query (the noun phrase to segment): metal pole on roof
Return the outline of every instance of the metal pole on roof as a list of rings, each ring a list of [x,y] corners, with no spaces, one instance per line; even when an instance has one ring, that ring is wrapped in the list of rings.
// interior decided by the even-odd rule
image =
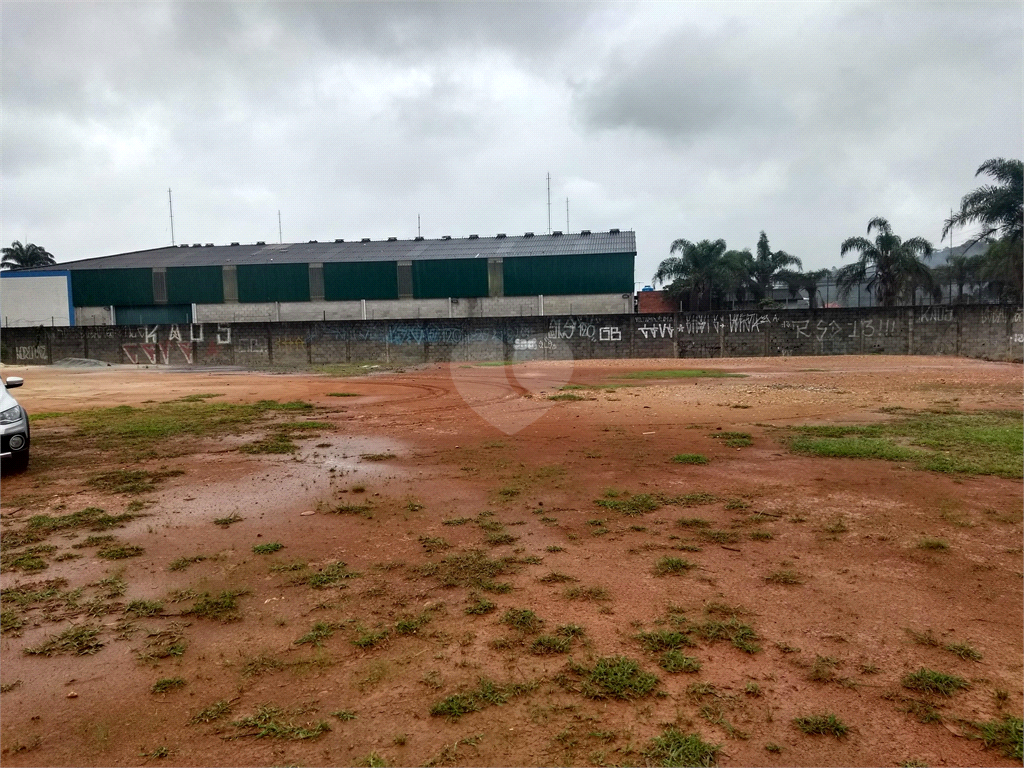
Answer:
[[[569,234],[570,229],[569,228],[569,199],[567,196],[566,201],[566,234]]]
[[[550,173],[547,173],[547,198],[548,220],[548,225],[547,232],[550,236],[552,230],[551,229],[551,210],[550,187]]]
[[[173,209],[171,193],[171,188],[169,188],[168,191],[169,211],[170,215],[170,226],[172,242],[172,246],[175,246],[175,242],[173,222]]]
[[[283,238],[281,224],[281,213],[280,208],[278,212],[279,234],[279,243],[283,243]]]
[[[417,214],[417,237],[421,236],[420,215],[421,214]]]

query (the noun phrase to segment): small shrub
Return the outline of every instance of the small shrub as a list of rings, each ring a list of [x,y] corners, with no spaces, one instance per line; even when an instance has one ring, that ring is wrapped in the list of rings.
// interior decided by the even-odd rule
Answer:
[[[593,668],[575,667],[575,671],[585,675],[581,688],[583,695],[589,698],[613,698],[625,700],[647,696],[653,692],[660,682],[657,676],[643,671],[637,661],[624,656],[598,658]]]
[[[256,554],[271,554],[282,549],[284,545],[279,542],[269,542],[253,546],[252,551]]]
[[[584,628],[578,625],[572,624],[558,626],[556,629],[556,633],[561,636],[569,638],[582,638],[586,633]]]
[[[1005,757],[1019,761],[1024,757],[1024,721],[1020,718],[1007,714],[1000,718],[973,724],[981,731],[979,738],[983,741],[985,748],[998,748]]]
[[[693,642],[685,632],[663,629],[649,632],[642,632],[634,636],[646,650],[653,652],[695,646]]]
[[[390,634],[388,629],[376,630],[378,631],[368,630],[363,630],[360,634],[352,643],[358,647],[364,649],[373,648],[386,642]]]
[[[795,718],[793,722],[799,730],[806,734],[813,735],[831,735],[838,739],[846,735],[849,729],[836,715],[829,713]]]
[[[982,661],[983,655],[967,643],[953,643],[945,646],[945,650],[949,651],[964,660],[968,660],[978,662]]]
[[[539,631],[543,620],[538,617],[532,610],[526,609],[508,609],[501,618],[499,622],[525,633],[534,633]]]

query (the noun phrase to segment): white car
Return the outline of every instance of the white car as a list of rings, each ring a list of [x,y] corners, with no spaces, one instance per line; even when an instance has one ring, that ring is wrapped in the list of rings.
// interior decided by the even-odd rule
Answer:
[[[28,415],[8,390],[22,386],[23,378],[11,376],[6,379],[0,393],[0,464],[4,470],[18,472],[26,470],[29,461],[30,431]]]

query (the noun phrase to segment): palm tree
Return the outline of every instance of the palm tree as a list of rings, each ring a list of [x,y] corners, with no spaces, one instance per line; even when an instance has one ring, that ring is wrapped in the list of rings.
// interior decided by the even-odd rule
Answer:
[[[917,237],[904,241],[892,232],[889,222],[880,216],[870,219],[867,229],[868,236],[875,229],[878,234],[873,242],[863,237],[850,237],[841,244],[841,255],[845,256],[849,251],[857,251],[861,254],[857,262],[841,267],[836,273],[836,284],[840,296],[845,299],[856,285],[866,281],[868,290],[874,293],[881,306],[894,306],[901,300],[914,303],[917,288],[924,288],[934,296],[939,295],[940,289],[930,269],[921,259],[930,259],[934,249],[927,240]]]
[[[0,262],[0,269],[20,269],[47,266],[56,264],[54,257],[43,248],[31,243],[23,244],[18,241],[14,241],[11,246],[2,248],[2,262]]]
[[[987,174],[1000,183],[980,187],[963,197],[960,210],[944,222],[943,238],[954,228],[976,223],[981,224],[981,229],[970,245],[979,241],[997,239],[997,243],[988,249],[982,267],[982,276],[999,286],[1002,298],[1019,301],[1024,293],[1024,165],[1021,160],[994,158],[984,162],[974,175]]]
[[[951,287],[954,283],[958,288],[957,303],[964,303],[964,285],[976,283],[981,265],[982,256],[968,256],[964,253],[949,255],[946,265],[935,269],[939,282],[948,282]],[[952,304],[952,295],[949,300]]]
[[[715,241],[703,240],[696,244],[684,239],[677,239],[671,244],[670,253],[674,254],[660,263],[652,279],[653,284],[667,284],[666,294],[677,302],[688,292],[690,309],[695,310],[705,305],[710,307],[712,291],[717,287],[720,293],[730,279],[731,267],[724,259],[727,247],[725,241],[721,239]]]
[[[750,288],[753,300],[759,302],[766,298],[771,298],[773,286],[777,279],[781,279],[780,273],[788,267],[795,267],[802,270],[802,263],[800,259],[783,251],[772,252],[765,232],[761,231],[757,246],[757,255],[750,267]]]
[[[825,269],[806,272],[801,272],[786,270],[779,270],[778,278],[786,282],[792,298],[796,298],[801,290],[807,291],[809,300],[809,306],[812,310],[817,308],[818,285],[829,276],[831,270]]]

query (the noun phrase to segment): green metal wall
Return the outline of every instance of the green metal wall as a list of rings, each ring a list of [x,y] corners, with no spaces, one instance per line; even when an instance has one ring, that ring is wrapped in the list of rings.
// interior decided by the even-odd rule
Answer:
[[[122,269],[70,270],[72,285],[72,299],[75,307],[111,306],[140,306],[153,304],[152,270],[148,268],[129,268]]]
[[[449,259],[412,262],[413,282],[413,297],[419,299],[444,298],[450,297],[463,298],[488,296],[488,258],[476,258],[474,259]]]
[[[614,293],[633,293],[634,253],[621,254],[538,256],[507,258],[503,260],[504,295],[509,296]]]
[[[146,325],[169,324],[187,324],[192,322],[191,305],[158,305],[160,306],[136,307],[115,307],[115,317],[117,325]]]
[[[206,266],[204,267],[169,267],[166,271],[167,298],[169,304],[218,304],[224,302],[222,266]]]
[[[243,303],[260,302],[297,302],[310,301],[308,267],[306,263],[290,264],[237,265],[238,300]]]
[[[398,299],[397,270],[395,261],[380,261],[376,262],[327,262],[323,264],[324,296],[326,301],[366,300],[391,300]]]

